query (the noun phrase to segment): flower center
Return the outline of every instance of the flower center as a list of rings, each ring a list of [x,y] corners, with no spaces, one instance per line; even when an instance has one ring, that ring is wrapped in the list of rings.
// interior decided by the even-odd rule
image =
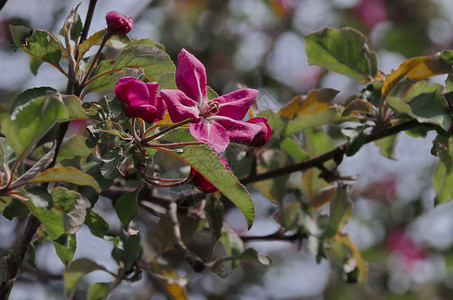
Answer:
[[[217,114],[220,111],[218,102],[214,101],[206,101],[205,104],[200,107],[199,112],[199,116],[203,118],[207,118]]]

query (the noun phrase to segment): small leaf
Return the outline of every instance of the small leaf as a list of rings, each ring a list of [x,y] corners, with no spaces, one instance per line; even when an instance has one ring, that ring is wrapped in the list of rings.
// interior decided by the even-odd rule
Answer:
[[[231,171],[227,170],[226,168],[217,156],[211,149],[204,145],[192,146],[186,147],[181,151],[173,151],[164,149],[160,149],[176,156],[184,161],[200,173],[216,187],[219,191],[239,208],[245,217],[249,228],[252,226],[255,214],[254,204],[249,193],[248,193],[246,189],[238,180]]]
[[[94,271],[100,270],[107,271],[104,267],[89,259],[85,258],[81,258],[74,261],[70,264],[67,270],[63,273],[63,278],[65,285],[65,292],[66,296],[69,296],[79,280],[83,278],[87,274]]]
[[[290,175],[285,175],[274,178],[266,180],[255,182],[254,185],[257,188],[262,192],[264,196],[273,201],[277,203],[282,203],[284,197],[286,193],[286,183]],[[288,160],[287,155],[278,149],[270,149],[267,151],[263,152],[258,162],[257,167],[257,171],[260,173],[279,168],[289,164]]]
[[[290,156],[292,160],[296,163],[300,162],[308,158],[309,157],[308,153],[306,153],[302,147],[298,142],[293,139],[289,138],[285,138],[281,143],[280,145],[280,149]]]
[[[138,212],[137,193],[135,192],[128,192],[130,193],[125,193],[118,198],[115,205],[115,209],[118,216],[123,226],[126,227],[130,222],[136,216]]]
[[[88,290],[88,300],[100,300],[105,299],[105,298],[109,293],[113,286],[113,284],[112,283],[102,282],[98,282],[91,285]]]
[[[363,114],[365,115],[371,113],[372,109],[372,105],[370,102],[360,99],[356,99],[352,101],[345,107],[345,108],[342,114],[342,118],[353,114]]]
[[[352,28],[344,28],[340,29],[326,28],[305,36],[305,48],[309,64],[322,66],[331,71],[337,72],[358,80],[362,84],[369,82],[377,73],[377,60],[375,52],[369,50],[365,36],[358,31]]]
[[[120,232],[119,236],[115,238],[114,243],[114,247],[111,254],[112,256],[118,264],[123,263],[125,270],[129,271],[131,269],[134,262],[141,253],[140,236],[139,234],[133,234],[135,235],[127,234],[124,230]]]
[[[13,198],[9,204],[4,208],[2,213],[4,217],[8,219],[9,220],[11,220],[16,217],[23,217],[29,215],[30,211],[28,207],[22,201]]]
[[[411,58],[405,61],[394,71],[385,79],[382,89],[382,95],[384,99],[389,93],[398,83],[402,79],[406,76],[410,79],[414,80],[419,79],[430,77],[436,75],[447,73],[451,72],[451,65],[447,63],[437,55],[430,56],[426,56],[418,57]]]
[[[356,137],[352,139],[352,140],[349,144],[345,152],[346,156],[352,156],[357,153],[364,144],[366,140],[365,141],[365,136],[362,130]]]
[[[323,111],[330,107],[332,101],[338,93],[339,91],[332,89],[316,89],[311,91],[305,96],[298,96],[294,98],[284,107],[279,111],[279,115],[283,116],[289,119],[292,119],[297,116],[306,115],[312,115]]]
[[[69,38],[75,42],[76,42],[80,35],[83,28],[82,22],[80,17],[77,12],[77,10],[80,5],[80,2],[76,7],[72,9],[66,18],[62,29],[60,31],[60,35],[65,36],[65,32],[69,32]]]
[[[402,98],[396,97],[388,97],[387,102],[395,111],[406,114],[422,123],[430,123],[438,125],[447,131],[450,127],[451,123],[451,117],[448,105],[441,94],[437,92],[422,94],[412,99],[407,104]]]
[[[348,221],[352,214],[352,202],[349,197],[347,190],[345,186],[340,186],[337,190],[336,196],[330,203],[330,217],[329,222],[327,228],[323,234],[323,238],[330,238],[334,237],[337,233],[341,231]]]
[[[380,154],[385,157],[394,160],[396,160],[395,152],[395,148],[398,135],[394,135],[384,138],[380,139],[376,141],[375,142],[376,146],[378,146],[380,150]]]
[[[18,48],[21,48],[23,43],[25,42],[25,38],[31,35],[31,33],[30,29],[25,26],[21,25],[13,26],[15,25],[9,25],[11,36],[15,44]]]
[[[435,200],[436,204],[451,201],[453,198],[453,184],[451,184],[453,181],[453,138],[451,137],[447,138],[439,135],[433,143],[436,144],[438,143],[442,145],[440,148],[439,159],[434,172],[433,179],[433,186],[436,193],[436,198]]]
[[[64,234],[60,236],[60,237],[53,241],[53,242],[57,255],[65,266],[65,267],[69,267],[68,266],[72,260],[77,247],[76,238],[74,234]]]
[[[366,282],[368,273],[368,267],[360,252],[356,247],[348,235],[344,233],[339,233],[333,237],[334,238],[327,241],[331,246],[335,243],[339,243],[343,245],[351,252],[356,264],[356,267],[358,271],[358,280],[361,285],[364,286]],[[346,256],[342,261],[345,261]]]
[[[21,46],[22,50],[31,56],[35,58],[51,64],[55,66],[59,67],[59,62],[62,56],[62,46],[59,40],[51,33],[43,30],[35,29],[31,31],[32,34],[24,39]]]
[[[222,273],[223,266],[222,266],[225,262],[230,261],[236,262],[236,264],[233,264],[233,268],[238,265],[238,262],[245,261],[257,262],[263,265],[270,265],[271,261],[270,257],[258,253],[255,249],[247,248],[245,251],[238,255],[224,258],[217,260],[214,264],[209,270],[213,272],[223,278],[227,277]]]
[[[307,129],[338,121],[341,119],[343,109],[339,107],[333,106],[335,107],[330,107],[322,112],[316,113],[312,115],[304,115],[300,116],[288,121],[287,125],[285,127],[282,132],[282,137],[287,137],[291,135]]]
[[[88,227],[89,228],[91,233],[96,236],[100,238],[104,238],[104,237],[107,233],[109,229],[109,224],[99,215],[89,208],[87,208],[86,212],[85,223]]]
[[[73,167],[54,167],[43,172],[36,176],[31,182],[64,182],[73,183],[79,185],[87,185],[93,187],[98,193],[101,192],[99,185],[93,177]]]

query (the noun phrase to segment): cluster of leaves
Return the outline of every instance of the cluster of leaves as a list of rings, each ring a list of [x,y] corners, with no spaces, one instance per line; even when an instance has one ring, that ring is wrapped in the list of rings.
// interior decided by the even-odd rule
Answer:
[[[187,127],[171,123],[168,117],[152,126],[139,119],[129,120],[124,113],[124,105],[110,92],[119,78],[129,76],[158,83],[162,89],[176,89],[174,64],[163,46],[149,39],[133,40],[124,35],[114,35],[106,42],[104,29],[80,41],[83,26],[75,8],[69,15],[61,31],[65,45],[52,33],[41,30],[30,30],[23,26],[11,26],[11,32],[17,47],[30,55],[31,72],[36,73],[42,63],[49,63],[68,77],[70,89],[64,95],[49,87],[40,87],[25,91],[16,98],[10,113],[1,115],[0,159],[0,212],[9,219],[33,215],[41,225],[37,238],[31,242],[30,252],[44,242],[51,241],[66,269],[63,276],[68,297],[75,291],[76,284],[87,274],[94,271],[103,271],[113,276],[112,282],[99,282],[89,286],[88,299],[103,298],[123,280],[134,281],[139,279],[143,270],[161,283],[173,297],[185,298],[185,278],[180,278],[171,265],[155,259],[174,252],[196,271],[207,269],[225,278],[227,269],[237,267],[242,260],[270,264],[269,258],[246,246],[245,241],[252,239],[270,239],[296,241],[307,240],[308,249],[321,259],[331,257],[341,266],[347,280],[365,282],[367,274],[366,262],[343,229],[352,214],[352,203],[348,191],[349,178],[342,177],[336,169],[344,157],[354,155],[365,143],[376,142],[384,156],[391,158],[396,134],[403,131],[416,136],[424,136],[429,129],[438,133],[432,152],[440,157],[433,180],[439,203],[453,198],[453,188],[449,184],[453,167],[450,100],[453,89],[453,77],[449,75],[445,86],[429,84],[424,78],[452,72],[453,51],[446,50],[436,55],[408,59],[391,74],[379,74],[376,54],[368,48],[365,37],[352,28],[334,29],[330,27],[304,37],[309,62],[355,79],[364,86],[362,92],[343,101],[334,101],[338,91],[331,89],[318,89],[296,97],[279,111],[250,111],[250,116],[267,117],[274,133],[265,147],[253,150],[243,145],[231,145],[223,155],[235,160],[232,173],[224,166],[215,152],[205,145],[196,144]],[[279,212],[273,217],[282,228],[272,235],[260,237],[241,236],[223,222],[224,204],[230,201],[241,210],[250,229],[255,217],[253,201],[244,184],[252,183],[267,197],[279,205]],[[115,272],[87,258],[73,259],[77,245],[76,232],[85,224],[95,236],[113,243],[111,255],[118,265]],[[183,167],[166,170],[163,158],[174,158],[198,171],[219,190],[220,194],[207,195],[183,186],[169,192],[170,182],[185,183],[185,179],[161,178],[161,174],[187,178]],[[157,255],[151,258],[144,253],[142,235],[134,223],[140,208],[160,217],[154,238]],[[99,195],[109,198],[122,225],[121,231],[113,232],[95,208]],[[63,138],[71,121],[85,124],[86,134]],[[3,265],[8,274],[5,282],[16,277],[8,272],[18,256],[13,249]],[[105,96],[93,103],[82,103],[83,97],[90,92],[104,92]],[[137,138],[137,131],[144,137],[153,137],[151,144],[143,148]],[[104,45],[118,51],[114,58],[99,53]],[[316,209],[329,203],[331,213],[327,215]],[[87,56],[95,45],[102,45],[97,53]],[[290,180],[290,173],[298,174],[299,180]],[[217,94],[211,89],[207,95],[213,99]],[[68,64],[69,72],[62,70]]]

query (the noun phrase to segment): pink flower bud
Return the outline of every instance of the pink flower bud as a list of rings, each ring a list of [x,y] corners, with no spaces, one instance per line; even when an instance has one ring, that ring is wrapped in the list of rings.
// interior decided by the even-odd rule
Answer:
[[[197,171],[195,169],[191,168],[190,173],[190,181],[192,185],[200,190],[205,193],[215,193],[219,192],[219,190]],[[224,158],[220,158],[221,161],[225,166],[229,171],[228,165],[227,167],[227,162]]]
[[[255,118],[250,119],[246,122],[258,125],[261,127],[261,130],[257,133],[253,139],[250,144],[251,147],[260,147],[264,145],[269,139],[272,133],[272,130],[266,118],[255,117]]]
[[[138,79],[131,77],[124,77],[119,79],[115,86],[115,93],[118,99],[127,105],[127,106],[124,110],[128,117],[138,117],[149,123],[154,123],[163,119],[167,107],[164,101],[159,97],[157,97],[158,89],[158,83],[145,83]]]
[[[126,34],[132,30],[134,23],[132,18],[131,17],[127,17],[117,12],[113,11],[108,13],[107,13],[106,17],[107,27],[108,32],[112,34],[116,34],[120,35],[122,34]]]

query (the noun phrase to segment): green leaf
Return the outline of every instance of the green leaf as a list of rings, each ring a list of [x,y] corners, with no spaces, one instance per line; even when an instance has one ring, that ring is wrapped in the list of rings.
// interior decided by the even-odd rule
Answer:
[[[47,132],[47,131],[55,122],[67,120],[67,113],[64,106],[56,95],[49,96],[43,96],[28,102],[28,104],[20,110],[16,110],[17,113],[8,118],[4,119],[1,124],[1,131],[6,137],[9,143],[14,150],[17,156],[21,156],[36,141]]]
[[[53,242],[57,255],[65,266],[66,267],[68,267],[74,256],[74,254],[76,250],[77,245],[76,240],[76,236],[73,234],[64,234],[60,236],[60,237],[53,241]]]
[[[89,259],[85,258],[81,258],[74,261],[70,264],[67,270],[63,273],[63,278],[65,285],[65,292],[66,296],[69,296],[79,280],[83,278],[87,274],[91,272],[99,270],[108,272],[106,268]]]
[[[380,149],[380,154],[385,157],[391,159],[396,160],[395,153],[395,149],[397,138],[398,135],[392,135],[375,141],[376,147],[377,145]]]
[[[93,177],[73,167],[54,167],[43,172],[37,175],[31,182],[66,182],[75,184],[80,185],[87,185],[93,187],[98,193],[101,192],[99,185]]]
[[[292,119],[297,116],[307,115],[311,115],[325,110],[329,108],[333,100],[339,91],[333,89],[329,89],[315,89],[310,91],[308,95],[298,96],[294,97],[290,102],[279,111],[279,115],[283,116],[289,119]]]
[[[328,225],[323,235],[324,238],[332,238],[345,226],[352,214],[352,202],[349,197],[346,186],[341,186],[337,188],[336,194],[334,198],[330,203],[330,217]]]
[[[51,196],[45,187],[39,186],[33,186],[35,187],[28,188],[27,191],[27,195],[35,206],[41,209],[45,209],[45,210],[49,209],[53,207],[53,201]]]
[[[61,95],[63,104],[64,104],[67,114],[67,119],[72,120],[83,119],[87,119],[89,118],[86,112],[83,108],[79,99],[79,98],[73,95]]]
[[[27,206],[28,206],[30,210],[40,222],[44,230],[47,234],[50,239],[54,240],[61,236],[61,235],[65,233],[65,226],[63,216],[63,211],[54,207],[54,208],[46,210],[38,208],[31,202],[27,202]]]
[[[104,238],[104,237],[107,233],[109,229],[109,224],[99,215],[89,208],[87,208],[86,212],[85,223],[88,227],[89,228],[91,233],[96,236],[100,238]]]
[[[22,201],[13,198],[9,204],[4,208],[2,213],[4,217],[8,219],[9,220],[11,220],[16,217],[22,217],[27,216],[30,212],[29,208]]]
[[[109,294],[110,291],[113,286],[112,283],[101,282],[97,282],[90,286],[88,290],[88,300],[98,300],[105,299],[105,296]]]
[[[60,150],[58,154],[58,161],[66,159],[72,159],[77,156],[83,158],[85,158],[92,153],[91,149],[87,147],[85,141],[86,141],[86,137],[82,136],[73,136],[62,143]]]
[[[451,117],[448,106],[442,95],[439,92],[420,94],[406,103],[401,97],[387,97],[388,104],[396,111],[400,113],[406,114],[415,119],[421,123],[429,123],[438,125],[447,131],[450,127],[451,121]]]
[[[58,92],[54,89],[50,87],[38,87],[36,88],[28,89],[17,96],[11,108],[11,115],[15,116],[23,109],[32,101],[43,96],[50,96]]]
[[[217,156],[211,149],[204,145],[198,146],[190,146],[180,150],[163,150],[178,157],[187,163],[201,174],[216,187],[219,191],[239,208],[245,217],[249,228],[252,226],[255,214],[254,204],[249,193],[243,185],[238,180],[234,174],[226,168]]]
[[[189,128],[186,128],[180,127],[170,131],[158,139],[170,142],[194,142],[198,141],[190,134]]]
[[[115,238],[114,243],[114,247],[111,254],[112,256],[118,264],[123,263],[125,268],[128,272],[131,268],[134,262],[140,254],[142,250],[140,243],[140,234],[128,234],[122,230],[117,238]]]
[[[169,72],[175,72],[176,68],[174,64],[171,60],[168,54],[156,47],[142,44],[140,45],[134,45],[128,46],[119,54],[112,67],[112,69],[117,69],[127,67],[138,67],[143,68],[147,77],[153,81],[158,82],[162,74]]]
[[[175,73],[173,72],[166,72],[168,73],[163,73],[160,78],[158,83],[160,89],[177,89],[177,86],[175,80]]]
[[[115,209],[118,216],[123,226],[126,227],[130,222],[136,216],[138,212],[137,193],[135,192],[128,192],[130,193],[125,193],[120,196],[117,200],[115,205]]]
[[[453,184],[451,184],[453,181],[453,138],[451,137],[438,136],[433,143],[441,145],[440,150],[439,156],[439,160],[436,166],[433,177],[433,186],[436,193],[436,198],[435,200],[436,204],[451,201],[453,198]]]
[[[318,65],[324,67],[329,70],[348,76],[355,79],[360,83],[364,84],[370,81],[377,73],[377,60],[375,52],[369,50],[366,38],[362,33],[352,28],[344,28],[340,29],[330,28],[325,28],[321,30],[305,36],[305,48],[308,59],[309,65]]]
[[[345,153],[347,157],[348,156],[352,156],[358,152],[365,142],[365,136],[362,130],[356,137],[354,137],[348,146]]]
[[[292,160],[296,163],[300,162],[308,158],[308,154],[304,151],[299,143],[293,139],[289,138],[285,138],[281,143],[280,145],[280,149],[290,156]]]
[[[343,108],[333,106],[321,112],[310,115],[305,115],[289,120],[287,124],[282,133],[282,137],[287,137],[291,135],[309,128],[311,128],[338,121],[341,119]]]
[[[19,28],[15,28],[18,26],[11,26],[11,30],[15,32],[15,42],[18,47],[31,56],[37,59],[42,61],[47,62],[59,68],[59,62],[62,56],[62,46],[60,42],[56,36],[49,32],[42,30],[37,29],[29,31],[29,35],[25,35],[25,29],[23,25]],[[37,68],[34,69],[36,72]]]
[[[74,191],[63,188],[56,188],[51,191],[52,198],[56,206],[63,210],[63,220],[64,224],[65,232],[71,234],[75,234],[80,228],[83,224],[85,220],[86,212],[86,206],[82,196],[78,193]]]
[[[21,48],[23,44],[24,42],[25,44],[25,38],[31,35],[31,33],[30,29],[25,26],[21,25],[13,26],[15,25],[9,25],[11,36],[15,44],[18,48]]]
[[[104,29],[97,32],[92,35],[79,45],[78,51],[79,55],[80,60],[88,50],[94,45],[99,44],[101,43],[103,38],[106,31],[106,29]]]

